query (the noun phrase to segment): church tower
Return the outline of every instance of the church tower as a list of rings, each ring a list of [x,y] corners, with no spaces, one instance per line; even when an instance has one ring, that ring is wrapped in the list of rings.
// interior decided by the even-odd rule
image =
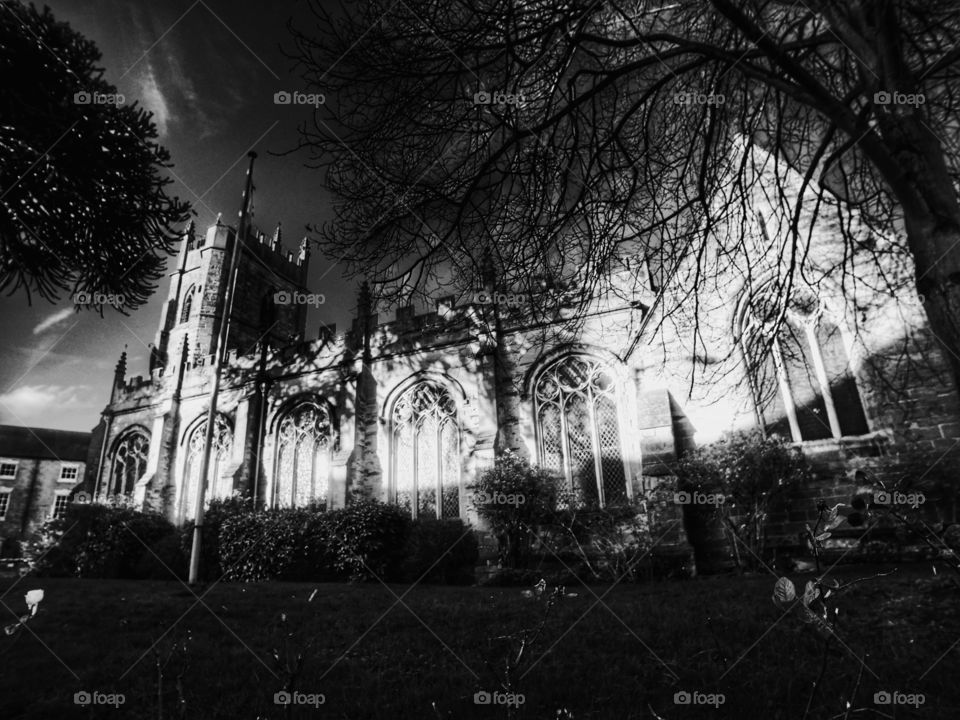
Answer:
[[[283,246],[280,224],[270,238],[252,225],[240,249],[227,349],[248,355],[261,341],[279,347],[303,338],[306,320],[306,281],[310,252],[305,239],[296,255]],[[236,229],[223,223],[218,216],[217,222],[208,228],[205,236],[198,236],[193,222],[184,233],[175,269],[171,276],[168,298],[163,308],[151,360],[151,371],[177,361],[180,356],[179,349],[186,340],[188,362],[195,363],[214,353],[220,320],[216,313],[218,302],[227,289],[225,267],[236,236]]]

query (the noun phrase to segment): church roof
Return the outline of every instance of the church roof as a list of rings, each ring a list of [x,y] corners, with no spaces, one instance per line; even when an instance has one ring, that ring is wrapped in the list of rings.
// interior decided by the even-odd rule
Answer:
[[[0,456],[14,458],[50,459],[65,461],[86,461],[91,438],[91,432],[68,431],[46,428],[34,428],[6,425],[0,425]]]

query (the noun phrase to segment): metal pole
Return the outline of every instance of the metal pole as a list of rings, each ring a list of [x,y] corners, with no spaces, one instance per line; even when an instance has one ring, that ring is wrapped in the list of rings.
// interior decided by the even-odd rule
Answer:
[[[227,285],[222,301],[218,303],[217,314],[220,319],[220,325],[213,360],[213,381],[205,431],[204,450],[195,498],[195,522],[190,562],[188,582],[194,585],[198,580],[200,561],[207,476],[209,472],[220,382],[220,375],[225,355],[230,316],[232,312],[234,288],[236,281],[240,245],[246,235],[249,209],[253,186],[252,182],[254,161],[257,155],[252,151],[247,154],[250,160],[238,227],[233,242],[229,263],[223,269],[222,277],[227,278]]]

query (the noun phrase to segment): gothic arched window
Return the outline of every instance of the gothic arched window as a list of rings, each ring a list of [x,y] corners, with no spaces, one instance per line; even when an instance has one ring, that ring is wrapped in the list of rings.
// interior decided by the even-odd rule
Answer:
[[[277,452],[275,479],[272,503],[274,507],[304,506],[313,502],[327,506],[329,493],[330,457],[332,446],[332,428],[329,411],[321,403],[309,400],[299,403],[286,413],[278,425],[276,443]]]
[[[137,428],[126,431],[120,437],[115,447],[112,458],[107,494],[111,496],[118,495],[131,495],[137,482],[144,475],[149,450],[150,438],[143,430]]]
[[[774,336],[774,330],[779,313],[774,304],[760,298],[752,300],[743,312],[741,322],[741,343],[748,363],[759,420],[767,432],[779,434],[796,442],[860,435],[870,432],[854,377],[851,371],[846,346],[839,326],[831,320],[823,305],[810,298],[792,303]]]
[[[578,502],[606,505],[622,503],[628,500],[627,476],[622,457],[615,382],[608,370],[596,359],[581,355],[569,355],[547,366],[537,378],[534,388],[534,397],[539,459],[541,465],[563,477]]]
[[[418,383],[404,392],[395,403],[392,414],[393,442],[393,490],[396,503],[408,509],[414,517],[454,518],[460,516],[460,482],[461,478],[460,439],[456,404],[448,391],[434,383],[425,381]]]
[[[183,297],[182,308],[179,320],[180,324],[187,323],[189,320],[191,315],[193,300],[195,293],[195,287],[191,286],[184,294]]]
[[[233,490],[231,478],[225,475],[226,466],[232,444],[232,432],[227,422],[222,416],[218,415],[215,422],[205,496],[206,500],[228,498]],[[187,453],[184,469],[179,506],[181,522],[195,518],[196,509],[195,501],[203,458],[207,420],[203,420],[191,433],[186,445]]]

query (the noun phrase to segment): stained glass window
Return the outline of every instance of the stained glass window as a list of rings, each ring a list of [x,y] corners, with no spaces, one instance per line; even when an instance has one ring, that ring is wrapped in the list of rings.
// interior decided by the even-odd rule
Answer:
[[[279,424],[277,434],[277,458],[273,502],[274,507],[304,506],[313,503],[327,507],[329,491],[330,455],[332,443],[332,429],[329,412],[322,403],[310,400],[299,403],[288,412]]]
[[[215,422],[205,498],[209,500],[229,497],[233,490],[231,478],[225,474],[226,466],[232,443],[232,433],[225,419],[218,415]],[[206,421],[202,421],[193,431],[187,443],[187,452],[180,498],[180,515],[181,521],[193,519],[196,513],[196,496],[203,458],[206,428]]]
[[[404,392],[395,404],[392,417],[393,429],[393,486],[396,502],[416,516],[447,518],[460,517],[460,435],[455,401],[445,389],[433,383],[421,382]]]
[[[108,495],[131,495],[136,483],[145,473],[150,441],[149,437],[143,430],[133,429],[122,435],[115,448],[112,459],[109,485],[107,489]]]
[[[537,427],[539,462],[545,468],[563,477],[567,487],[579,502],[606,505],[624,503],[628,498],[626,477],[622,456],[615,384],[612,376],[600,362],[587,356],[569,355],[551,364],[538,377],[534,390],[535,412]]]

